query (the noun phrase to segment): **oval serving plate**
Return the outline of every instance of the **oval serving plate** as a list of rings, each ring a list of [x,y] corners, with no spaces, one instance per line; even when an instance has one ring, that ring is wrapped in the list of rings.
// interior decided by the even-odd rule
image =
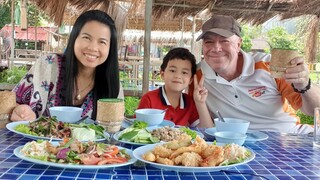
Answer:
[[[47,162],[32,158],[26,156],[21,153],[20,151],[23,147],[24,146],[20,146],[14,149],[14,155],[23,160],[38,164],[46,165],[49,166],[62,168],[77,169],[101,169],[118,167],[125,166],[135,163],[137,160],[133,155],[133,154],[132,150],[125,148],[117,146],[120,149],[125,149],[128,154],[129,154],[131,158],[128,162],[124,163],[114,164],[96,165],[86,165],[68,164],[64,164],[52,162]],[[58,142],[52,142],[53,145],[58,145]]]
[[[122,140],[119,139],[120,136],[123,131],[120,131],[116,133],[113,136],[113,138],[117,141],[118,141],[122,143],[129,144],[137,146],[149,145],[145,143],[140,143],[128,141]],[[147,127],[146,129],[150,132],[155,129],[160,128],[162,127]],[[197,135],[198,135],[202,138],[204,138],[204,135],[200,132],[196,131]],[[162,140],[161,142],[163,142]]]
[[[53,136],[53,138],[41,136],[32,135],[20,132],[15,130],[15,127],[20,124],[27,124],[30,122],[26,121],[18,121],[16,122],[12,122],[7,124],[6,127],[8,130],[15,133],[26,137],[32,139],[36,140],[39,139],[49,140],[58,141],[62,141],[62,139],[60,138],[54,138]],[[105,138],[102,138],[94,140],[95,141],[103,141],[110,138],[110,136],[106,131],[104,132]]]
[[[190,167],[184,166],[170,165],[166,165],[158,163],[147,161],[142,158],[143,154],[154,149],[154,147],[158,144],[150,144],[148,145],[142,146],[137,148],[133,151],[133,155],[134,155],[136,159],[152,166],[160,169],[173,171],[184,172],[211,172],[229,169],[233,167],[234,167],[245,164],[251,161],[255,158],[255,153],[249,149],[246,148],[251,154],[248,158],[243,161],[244,162],[228,165],[224,166],[206,167]],[[208,144],[210,144],[209,141]],[[222,144],[217,144],[220,145]]]

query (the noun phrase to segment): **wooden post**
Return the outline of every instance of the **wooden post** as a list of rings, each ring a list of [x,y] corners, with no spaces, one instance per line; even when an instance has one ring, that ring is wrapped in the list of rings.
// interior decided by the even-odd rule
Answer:
[[[191,53],[195,54],[195,46],[194,48],[195,42],[195,37],[196,23],[196,19],[194,15],[192,18],[192,32],[191,37],[192,35],[191,42]]]
[[[143,79],[142,90],[142,94],[144,94],[149,91],[149,78],[150,60],[150,52],[151,34],[151,28],[152,24],[151,22],[152,10],[152,6],[153,2],[150,0],[149,0],[145,2],[145,26],[144,45],[144,51],[143,70]]]
[[[11,59],[8,65],[9,68],[11,69],[13,65],[13,61],[15,48],[15,39],[14,41],[15,33],[15,29],[14,14],[15,4],[14,2],[16,1],[12,0],[11,3],[11,29],[12,27],[11,31],[12,29],[11,38],[11,42],[10,49],[11,47],[10,59]]]
[[[26,0],[21,0],[21,25],[20,25],[22,30],[23,30],[27,29],[28,25],[27,20],[27,4]]]

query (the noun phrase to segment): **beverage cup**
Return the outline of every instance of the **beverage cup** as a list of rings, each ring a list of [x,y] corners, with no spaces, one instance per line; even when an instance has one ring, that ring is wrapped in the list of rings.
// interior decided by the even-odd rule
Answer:
[[[314,110],[314,127],[313,140],[313,144],[315,147],[319,147],[320,149],[320,107],[316,107]]]
[[[119,131],[120,131],[121,126],[124,119],[125,108],[124,105],[124,100],[122,99],[111,98],[107,98],[105,99],[99,99],[97,103],[97,117],[96,119],[99,124],[104,127],[107,132],[110,133],[115,133]]]
[[[271,57],[270,66],[271,76],[275,78],[281,78],[282,76],[285,72],[287,68],[292,67],[295,65],[290,64],[290,61],[296,57],[300,56],[297,50],[292,50],[276,49],[272,49],[271,53]]]

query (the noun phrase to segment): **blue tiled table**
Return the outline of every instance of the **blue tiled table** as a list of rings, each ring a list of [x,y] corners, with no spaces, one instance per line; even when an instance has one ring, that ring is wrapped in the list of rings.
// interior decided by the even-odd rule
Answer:
[[[320,148],[313,147],[312,142],[312,137],[287,135],[271,132],[266,132],[270,139],[250,144],[245,144],[246,147],[252,150],[256,153],[256,158],[247,164],[238,166],[234,168],[219,172],[191,173],[184,173],[172,171],[163,171],[141,163],[137,163],[130,166],[116,168],[95,170],[79,170],[58,168],[31,163],[20,159],[13,155],[13,150],[17,147],[31,140],[20,135],[11,132],[5,129],[0,129],[0,179],[44,179],[48,180],[55,179],[122,179],[160,180],[162,179],[169,180],[194,180],[223,179],[314,179],[320,179]],[[128,148],[135,149],[130,145],[124,145]],[[209,140],[213,139],[210,137],[205,137]]]

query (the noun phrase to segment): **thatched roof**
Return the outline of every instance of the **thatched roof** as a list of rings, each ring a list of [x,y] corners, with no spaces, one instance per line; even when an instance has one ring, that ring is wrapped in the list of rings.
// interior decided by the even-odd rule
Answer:
[[[202,20],[201,13],[205,12],[209,13],[231,15],[237,19],[241,19],[248,22],[249,21],[255,24],[260,24],[277,15],[280,15],[284,18],[296,17],[305,14],[311,14],[320,16],[320,0],[213,0],[153,0],[153,20],[152,29],[155,30],[173,30],[171,29],[180,30],[181,28],[181,17],[193,16],[198,15]],[[91,9],[98,8],[110,13],[110,11],[116,13],[122,8],[116,8],[116,5],[128,10],[129,13],[121,16],[128,19],[128,28],[144,29],[144,6],[145,0],[64,0],[29,0],[34,2],[43,10],[49,14],[57,25],[61,25],[63,22],[65,14],[76,16],[82,12]],[[191,22],[185,21],[184,26],[185,29],[190,30],[192,25]],[[197,25],[202,23],[201,21],[197,21]]]
[[[314,57],[317,46],[316,39],[316,33],[319,29],[320,5],[320,0],[153,0],[152,13],[152,20],[151,29],[161,31],[191,31],[194,26],[196,32],[199,31],[202,23],[213,14],[230,15],[237,19],[245,22],[249,22],[253,24],[261,24],[275,16],[279,15],[282,19],[286,19],[303,15],[315,15],[309,19],[314,21],[306,28],[311,32],[308,36],[308,41],[306,54],[313,54],[313,57],[310,56],[308,61],[314,61]],[[110,14],[115,21],[120,37],[122,37],[121,33],[126,29],[134,29],[141,30],[145,29],[144,16],[144,6],[147,0],[44,0],[28,0],[35,3],[51,17],[54,22],[58,25],[65,23],[73,24],[74,21],[79,14],[90,9],[100,9]],[[195,27],[187,17],[195,17]]]

